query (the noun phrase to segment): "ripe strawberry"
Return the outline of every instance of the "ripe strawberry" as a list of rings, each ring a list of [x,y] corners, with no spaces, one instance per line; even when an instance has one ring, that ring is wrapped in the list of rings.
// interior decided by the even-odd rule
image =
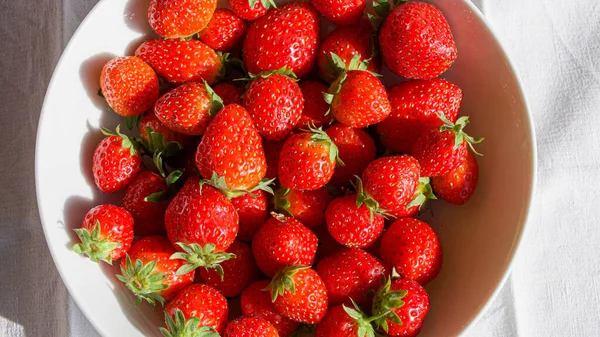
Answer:
[[[164,222],[164,217],[166,209],[169,203],[169,198],[158,198],[157,200],[149,198],[157,193],[164,194],[167,189],[167,184],[164,178],[158,174],[151,171],[143,171],[137,175],[127,188],[122,201],[122,206],[131,213],[134,219],[134,232],[136,236],[163,235],[166,233]]]
[[[357,306],[354,308],[348,307],[344,305],[339,305],[330,309],[324,319],[316,326],[315,337],[375,337],[374,327],[371,324],[371,319]]]
[[[457,56],[457,49],[448,24],[441,11],[434,6],[423,2],[411,1],[395,7],[383,22],[379,32],[379,44],[384,63],[392,72],[400,76],[413,79],[427,79],[437,77],[450,67]]]
[[[223,61],[216,52],[198,40],[166,40],[159,39],[155,40],[148,40],[141,44],[134,54],[150,65],[156,72],[161,77],[173,84],[181,84],[185,82],[205,80],[210,86],[214,83],[216,78],[222,76],[224,71]]]
[[[360,249],[354,248],[344,248],[339,251],[325,258],[317,265],[316,270],[323,279],[327,289],[330,305],[333,306],[344,303],[349,304],[349,297],[360,305],[368,305],[372,296],[368,296],[370,291],[375,291],[390,274],[388,267],[383,264],[379,259]]]
[[[204,29],[213,15],[217,5],[217,0],[151,0],[148,12],[148,18],[150,25],[157,34],[169,39],[188,37],[193,35]]]
[[[113,111],[125,117],[138,115],[142,114],[152,107],[158,98],[159,94],[159,83],[157,75],[151,67],[139,58],[131,56],[112,59],[106,64],[101,71],[100,86],[102,94]]]
[[[419,80],[402,82],[389,89],[388,94],[392,109],[389,117],[375,126],[383,144],[390,150],[394,152],[410,153],[412,147],[419,136],[429,129],[442,126],[443,122],[438,118],[439,114],[443,114],[450,121],[455,123],[461,104],[463,95],[461,89],[456,85],[443,79],[434,78],[430,80]]]
[[[95,150],[93,158],[92,169],[96,186],[102,191],[106,193],[112,193],[122,189],[129,184],[142,169],[142,163],[141,156],[137,150],[137,145],[134,140],[125,135],[120,133],[120,127],[117,125],[116,132],[112,132],[106,129],[102,129],[102,133],[107,136],[100,143]]]
[[[442,250],[438,237],[432,228],[424,222],[413,218],[402,218],[394,222],[382,236],[380,251],[380,256],[383,261],[389,265],[394,267],[396,271],[401,277],[411,279],[416,281],[423,285],[427,284],[437,276],[442,266]]]
[[[474,150],[473,145],[482,142],[484,138],[474,138],[466,134],[463,130],[465,126],[470,122],[467,116],[460,117],[455,124],[451,122],[441,114],[440,118],[445,124],[439,128],[434,128],[430,129],[424,133],[418,138],[413,146],[411,154],[416,158],[421,166],[421,176],[440,176],[448,174],[459,166],[464,161],[468,151],[467,146],[471,148],[474,153],[479,154]]]
[[[266,158],[267,168],[266,178],[270,179],[277,178],[279,158],[282,149],[285,142],[284,140],[277,142],[273,142],[267,141],[263,139],[263,146]]]
[[[81,228],[74,229],[81,242],[73,246],[73,250],[78,254],[82,254],[95,262],[105,261],[110,264],[115,260],[124,256],[131,246],[134,237],[133,230],[133,218],[129,212],[122,208],[117,206],[107,204],[94,207],[87,213],[83,221]]]
[[[243,89],[237,86],[230,82],[222,82],[217,84],[213,87],[213,91],[222,99],[224,106],[232,104],[236,104],[241,105],[242,101]]]
[[[254,237],[252,243],[252,250],[258,266],[262,272],[268,276],[273,276],[281,269],[287,266],[298,265],[313,265],[318,243],[318,239],[314,233],[297,220],[293,218],[278,215],[270,218],[259,228]]]
[[[151,133],[156,133],[162,137],[162,141],[165,145],[171,142],[177,142],[184,146],[189,145],[193,141],[192,137],[174,131],[165,126],[156,116],[154,112],[148,112],[143,116],[139,122],[139,127],[140,135],[148,144],[152,143],[154,135]]]
[[[225,331],[224,337],[280,337],[277,331],[273,325],[267,321],[259,318],[242,317],[234,321],[230,322]]]
[[[320,128],[293,135],[285,142],[281,151],[278,166],[278,174],[279,180],[282,186],[293,189],[310,190],[315,190],[320,188],[327,184],[333,175],[336,163],[341,163],[338,156],[338,148],[331,140],[327,134]]]
[[[369,163],[375,159],[376,153],[376,148],[375,143],[369,134],[362,130],[349,127],[339,123],[336,123],[327,129],[326,133],[337,146],[340,159],[346,165],[336,167],[331,183],[338,186],[347,186],[354,178],[354,176],[360,176]]]
[[[363,15],[366,5],[366,0],[310,0],[311,4],[313,4],[320,13],[330,21],[339,26],[346,26],[357,23]]]
[[[298,327],[299,323],[293,321],[281,315],[275,308],[271,300],[269,293],[263,290],[269,285],[269,281],[265,280],[258,281],[249,286],[242,294],[241,299],[241,310],[243,315],[249,317],[253,317],[266,320],[276,328],[280,337],[290,337]]]
[[[294,190],[286,188],[281,188],[276,192],[275,203],[275,210],[283,214],[294,217],[308,228],[315,228],[325,224],[325,211],[332,198],[325,188],[321,188],[316,190]]]
[[[237,239],[243,241],[251,241],[257,231],[267,219],[268,215],[269,207],[268,193],[262,190],[257,190],[252,192],[252,194],[247,194],[231,199],[231,203],[235,208],[239,217],[239,229]]]
[[[331,116],[327,114],[329,106],[323,99],[323,93],[328,91],[328,87],[317,81],[308,80],[298,83],[304,99],[304,105],[301,116],[296,126],[297,131],[298,130],[306,129],[310,127],[322,127],[331,124],[332,120]]]
[[[233,12],[239,17],[246,20],[251,21],[255,20],[263,16],[267,13],[267,9],[271,7],[271,6],[275,7],[272,1],[259,0],[229,0],[229,4]]]
[[[298,0],[273,9],[252,24],[249,29],[243,45],[242,54],[245,66],[248,72],[256,74],[265,71],[275,70],[286,67],[300,78],[307,74],[313,67],[318,46],[320,27],[319,16],[316,10],[309,4]]]
[[[306,266],[290,266],[282,269],[276,274],[267,288],[268,289],[275,308],[284,316],[295,321],[311,324],[316,324],[320,322],[326,314],[328,305],[327,289],[322,279],[316,271]]]
[[[203,327],[208,327],[213,329],[220,334],[224,332],[228,319],[228,307],[226,298],[216,290],[209,286],[201,284],[191,284],[178,293],[165,307],[166,316],[175,316],[179,310],[188,321],[192,321],[192,317],[197,318],[196,325]],[[169,330],[173,336],[186,336],[183,334],[178,334],[170,328]]]
[[[467,152],[465,159],[458,167],[445,175],[432,178],[432,184],[433,190],[442,199],[456,205],[461,205],[467,202],[474,193],[478,182],[479,174],[478,164],[473,153]]]
[[[376,321],[375,324],[384,331],[387,336],[392,336],[413,337],[418,335],[421,329],[424,320],[430,308],[429,297],[426,291],[417,282],[407,279],[397,279],[392,282],[389,278],[387,283],[381,286],[375,296],[373,306],[373,314],[375,317],[385,315]]]
[[[198,273],[200,278],[204,284],[208,285],[216,289],[222,294],[227,297],[234,297],[239,295],[252,283],[258,279],[258,269],[254,260],[250,246],[239,241],[235,241],[226,251],[234,256],[230,259],[225,261],[220,264],[223,270],[221,276],[217,270],[200,269]]]
[[[228,51],[238,45],[242,40],[246,33],[248,26],[246,22],[237,16],[229,9],[219,8],[215,12],[205,29],[200,32],[199,35],[201,41],[211,48],[218,51]]]
[[[162,306],[165,300],[169,300],[175,296],[179,291],[194,281],[194,270],[184,275],[177,275],[176,272],[185,262],[181,260],[173,260],[169,258],[176,252],[168,239],[163,236],[149,236],[136,241],[128,252],[126,259],[121,261],[121,274],[117,276],[136,297],[136,305],[139,305],[144,299],[153,306],[158,301]]]

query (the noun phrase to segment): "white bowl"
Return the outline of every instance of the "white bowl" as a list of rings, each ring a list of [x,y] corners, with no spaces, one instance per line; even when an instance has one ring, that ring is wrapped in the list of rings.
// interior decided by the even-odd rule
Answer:
[[[462,113],[471,116],[470,134],[487,138],[477,149],[486,155],[480,159],[480,181],[476,195],[466,206],[452,207],[442,202],[435,202],[435,217],[431,221],[438,231],[444,250],[444,266],[440,275],[428,288],[432,306],[421,336],[453,336],[461,334],[484,310],[503,284],[522,237],[529,213],[535,178],[536,149],[532,123],[519,82],[505,54],[479,12],[468,0],[433,0],[443,12],[451,25],[459,50],[458,60],[444,76],[458,84],[465,92]],[[73,298],[96,329],[104,336],[159,336],[157,326],[162,325],[162,314],[146,305],[136,308],[132,297],[114,276],[117,269],[104,264],[100,266],[75,254],[71,249],[76,238],[71,229],[79,226],[86,211],[97,204],[120,201],[118,195],[105,195],[95,188],[91,172],[91,161],[93,150],[102,137],[99,126],[114,127],[119,121],[116,115],[107,111],[105,102],[96,94],[101,66],[112,57],[130,54],[143,40],[153,36],[146,18],[148,0],[102,0],[90,13],[73,36],[57,66],[47,92],[39,123],[36,153],[36,184],[39,209],[47,242],[58,270]]]

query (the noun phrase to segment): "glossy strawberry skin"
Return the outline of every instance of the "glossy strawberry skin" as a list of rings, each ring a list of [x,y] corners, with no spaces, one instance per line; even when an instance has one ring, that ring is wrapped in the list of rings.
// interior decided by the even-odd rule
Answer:
[[[418,161],[421,167],[421,175],[430,177],[441,176],[449,173],[458,167],[465,159],[468,151],[469,153],[467,142],[463,140],[460,146],[455,149],[455,132],[451,130],[441,131],[437,128],[432,128],[421,135],[416,141],[413,146],[411,153]]]
[[[142,169],[142,160],[139,151],[132,155],[129,148],[122,147],[123,138],[118,136],[108,136],[103,139],[97,147],[94,153],[92,165],[92,169],[96,186],[102,191],[106,193],[112,193],[122,189],[128,185]]]
[[[297,1],[276,8],[270,9],[267,14],[256,21],[251,25],[244,41],[242,53],[244,63],[248,72],[256,74],[262,71],[276,70],[285,66],[290,69],[300,78],[307,74],[313,67],[318,46],[320,26],[318,13],[311,4]]]
[[[230,82],[223,82],[216,84],[213,88],[214,92],[222,99],[225,106],[232,104],[236,104],[241,105],[242,101],[243,89],[235,85]]]
[[[337,186],[344,186],[348,185],[355,180],[355,176],[360,176],[369,163],[375,159],[376,153],[376,149],[375,142],[368,133],[360,129],[352,128],[344,125],[340,123],[336,123],[327,129],[326,132],[333,142],[337,145],[340,158],[345,165],[337,165],[334,174],[330,182]]]
[[[182,85],[170,91],[161,97],[155,105],[154,112],[158,119],[170,129],[188,135],[202,135],[211,119],[211,112],[212,100],[210,95],[203,84],[194,82],[190,82]]]
[[[311,0],[311,4],[313,4],[320,13],[330,21],[339,26],[346,26],[357,23],[361,18],[366,7],[366,0]]]
[[[133,116],[142,114],[152,107],[158,98],[159,92],[159,84],[157,75],[148,64],[136,57],[128,56],[113,59],[106,64],[101,71],[100,84],[102,94],[113,111],[122,116]]]
[[[230,322],[225,331],[224,337],[279,337],[278,332],[272,324],[265,320],[257,318],[242,317],[234,321]]]
[[[169,202],[168,200],[157,202],[149,201],[145,201],[145,198],[155,193],[167,190],[167,186],[164,178],[157,174],[151,171],[143,171],[137,175],[133,181],[128,186],[122,200],[122,206],[131,213],[134,219],[134,232],[136,236],[163,235],[166,233],[164,222],[164,215]]]
[[[379,42],[383,61],[390,70],[400,76],[412,79],[427,79],[437,77],[450,67],[457,57],[457,49],[448,24],[441,11],[434,6],[423,2],[415,2],[411,1],[394,8],[384,21],[379,31]]]
[[[317,326],[315,332],[315,337],[355,337],[359,336],[358,331],[359,327],[355,319],[354,319],[347,314],[342,305],[338,305],[330,308],[327,314],[324,318]]]
[[[254,7],[250,9],[249,0],[229,0],[229,4],[233,12],[239,17],[245,20],[252,21],[257,19],[263,16],[267,13],[267,9],[262,5],[261,1],[257,1]]]
[[[246,22],[238,17],[229,9],[219,8],[215,12],[205,29],[200,32],[200,40],[211,48],[217,51],[229,51],[238,45],[242,40],[246,33],[248,26]]]
[[[325,224],[325,211],[332,198],[325,188],[321,188],[316,190],[295,190],[291,189],[283,191],[279,191],[275,202],[276,210],[287,214],[294,217],[307,227],[313,229],[321,226]]]
[[[472,152],[467,151],[466,157],[462,163],[452,171],[444,175],[432,178],[432,186],[436,195],[446,201],[456,205],[461,205],[466,203],[471,198],[475,191],[479,177],[479,168],[475,156]]]
[[[296,219],[289,217],[281,217],[281,220],[271,216],[259,229],[254,236],[252,243],[252,250],[256,261],[261,271],[266,275],[272,277],[281,269],[288,266],[297,265],[304,265],[309,266],[314,263],[318,242],[316,235]]]
[[[408,279],[397,279],[391,282],[390,291],[399,291],[403,290],[407,291],[407,295],[402,298],[405,304],[399,308],[393,310],[400,317],[402,324],[397,324],[387,319],[388,329],[387,335],[395,337],[414,337],[418,335],[421,330],[424,320],[429,311],[430,307],[429,297],[425,289],[416,282]]]
[[[170,39],[188,37],[200,31],[205,28],[215,11],[217,4],[217,0],[151,0],[148,11],[148,18],[150,25],[157,34]]]
[[[285,291],[283,295],[279,295],[273,303],[275,308],[284,316],[294,321],[310,324],[318,324],[324,317],[327,311],[328,304],[327,289],[322,279],[316,271],[307,267],[298,271],[291,277],[296,289],[295,295],[290,291]]]
[[[443,79],[434,79],[428,80],[418,80],[402,82],[389,89],[388,94],[392,108],[390,116],[375,126],[383,144],[391,151],[405,153],[410,153],[417,138],[426,131],[432,128],[439,127],[444,123],[439,119],[438,114],[442,114],[452,123],[456,122],[463,95],[461,89],[456,85]]]
[[[148,129],[161,134],[166,145],[171,142],[178,142],[184,146],[189,145],[192,141],[192,137],[174,131],[165,126],[156,116],[154,112],[150,111],[143,116],[139,122],[139,126],[140,136],[146,140],[146,141],[150,142],[150,138],[148,133]]]
[[[90,233],[98,221],[100,225],[100,237],[107,238],[109,242],[119,243],[121,246],[112,250],[110,255],[113,261],[125,256],[125,255],[130,248],[134,237],[133,228],[134,224],[134,220],[131,214],[123,208],[114,205],[104,204],[92,208],[86,215],[83,221],[81,228],[87,229]]]
[[[327,208],[326,213],[326,221],[329,232],[336,241],[343,245],[350,247],[366,248],[373,244],[381,234],[384,228],[384,220],[381,216],[375,215],[371,221],[371,213],[365,204],[357,208],[357,194],[352,194],[346,196],[334,199]]]
[[[266,178],[272,179],[277,178],[278,174],[278,167],[280,154],[284,144],[285,140],[277,142],[272,142],[263,140],[263,148],[264,148],[267,165],[267,169]]]
[[[173,84],[180,84],[192,81],[202,82],[204,79],[210,86],[214,83],[216,78],[221,75],[223,65],[221,60],[214,50],[197,40],[164,40],[159,39],[155,40],[148,40],[141,44],[134,54],[150,65],[156,72],[156,74]]]
[[[209,286],[201,284],[191,284],[178,293],[171,301],[166,304],[165,311],[172,317],[177,309],[181,310],[186,318],[195,317],[200,320],[200,326],[209,326],[222,335],[226,327],[228,319],[228,307],[226,298],[216,290]]]
[[[320,127],[329,125],[332,121],[331,115],[327,115],[329,108],[329,106],[323,98],[323,92],[327,92],[328,88],[327,86],[317,81],[308,80],[298,83],[304,99],[304,105],[301,116],[296,126],[296,130],[308,129],[310,127]]]
[[[238,240],[249,242],[251,241],[257,231],[267,219],[269,210],[269,198],[268,193],[262,190],[252,191],[254,197],[250,194],[245,194],[241,196],[231,199],[231,203],[235,208],[239,217],[239,231],[237,237]]]

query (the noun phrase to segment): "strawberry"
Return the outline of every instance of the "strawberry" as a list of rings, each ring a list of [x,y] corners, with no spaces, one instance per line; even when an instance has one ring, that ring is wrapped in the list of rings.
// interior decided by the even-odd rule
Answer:
[[[336,167],[331,183],[338,186],[347,186],[354,178],[354,176],[360,176],[369,163],[375,159],[376,153],[376,148],[375,143],[369,134],[362,130],[349,127],[339,123],[336,123],[327,129],[326,133],[337,146],[340,159],[346,165]]]
[[[165,235],[164,215],[169,202],[169,198],[162,198],[152,199],[151,195],[164,195],[167,189],[167,184],[164,178],[158,174],[151,171],[143,171],[137,175],[127,188],[122,201],[122,206],[131,213],[134,219],[134,232],[137,236],[160,235]]]
[[[300,88],[294,79],[294,75],[288,70],[284,68],[275,71],[265,72],[255,76],[251,75],[251,83],[244,95],[243,102],[244,106],[252,117],[257,130],[264,139],[272,141],[278,141],[284,139],[296,125],[301,117],[304,105],[304,100]]]
[[[448,69],[457,57],[457,48],[448,24],[441,11],[434,6],[423,2],[411,1],[396,6],[385,19],[380,29],[378,38],[381,52],[385,65],[394,73],[400,76],[412,79],[430,79],[438,76]],[[387,3],[387,1],[379,1],[375,7],[380,9],[379,3]]]
[[[216,289],[222,294],[227,297],[234,297],[239,295],[252,283],[258,279],[258,269],[254,260],[250,246],[239,241],[235,241],[228,249],[227,252],[235,257],[220,263],[223,270],[222,276],[215,270],[200,269],[198,273],[200,278],[204,284],[208,285]]]
[[[255,74],[265,71],[276,70],[285,66],[300,78],[307,74],[312,68],[314,64],[319,40],[320,25],[318,12],[309,4],[298,0],[273,9],[252,24],[249,29],[243,45],[242,54],[245,66],[248,72]]]
[[[296,219],[279,215],[274,215],[263,224],[256,233],[252,242],[252,250],[258,266],[262,272],[268,276],[273,276],[281,269],[287,266],[298,265],[313,265],[318,244],[318,240],[315,234]]]
[[[265,320],[272,324],[277,330],[280,337],[290,337],[298,327],[299,323],[293,321],[281,315],[275,308],[272,302],[269,293],[263,290],[269,285],[269,281],[265,280],[258,281],[249,286],[242,294],[241,299],[241,310],[243,315],[249,317],[253,317]]]
[[[315,228],[325,224],[325,211],[332,198],[325,188],[321,188],[316,190],[294,190],[286,188],[281,188],[276,192],[275,203],[275,210],[283,214],[294,217],[308,228]]]
[[[270,179],[277,178],[278,165],[279,161],[279,157],[285,141],[273,142],[267,141],[263,139],[263,146],[265,153],[266,160],[267,166],[267,170],[266,177]]]
[[[383,144],[390,150],[394,152],[410,153],[412,147],[419,136],[429,129],[442,126],[443,122],[437,117],[442,113],[451,123],[456,121],[461,104],[463,95],[461,89],[456,85],[443,79],[434,78],[430,80],[418,80],[402,82],[391,88],[388,93],[392,109],[389,117],[375,126]]]
[[[461,205],[467,202],[474,193],[478,182],[479,174],[478,164],[473,153],[467,152],[465,159],[460,165],[450,172],[444,175],[432,178],[432,183],[433,191],[442,199],[456,205]]]
[[[380,251],[380,256],[383,261],[389,265],[394,267],[396,271],[401,277],[411,279],[416,281],[423,285],[427,284],[437,276],[442,266],[442,250],[438,237],[432,228],[424,222],[413,218],[402,218],[394,222],[382,236]]]
[[[230,322],[225,331],[224,337],[280,337],[277,331],[273,325],[267,321],[259,318],[242,317],[234,321]]]
[[[140,115],[152,107],[158,98],[159,94],[159,83],[157,75],[151,67],[139,58],[131,56],[112,59],[101,70],[100,85],[102,95],[107,101],[112,110],[118,114],[126,117]]]
[[[389,270],[379,259],[360,249],[354,248],[344,248],[339,251],[325,258],[317,265],[316,270],[322,278],[327,288],[330,306],[333,306],[344,303],[349,303],[349,298],[362,305],[370,304],[370,299],[373,296],[368,296],[370,291],[375,291],[390,274]]]
[[[268,215],[269,207],[268,193],[262,190],[257,190],[249,194],[245,194],[241,196],[231,199],[231,203],[235,208],[239,217],[239,231],[237,237],[238,240],[250,242],[257,231],[267,219]]]
[[[251,21],[255,20],[263,16],[267,13],[267,9],[271,7],[276,7],[274,3],[275,2],[262,0],[261,1],[255,0],[229,0],[230,7],[235,14],[239,17],[246,20]]]
[[[246,22],[237,16],[229,9],[219,8],[215,12],[205,29],[198,34],[201,41],[211,48],[218,51],[229,51],[238,45],[242,40],[246,33],[248,26]]]
[[[78,254],[82,254],[95,262],[105,261],[110,264],[114,261],[124,256],[131,246],[134,237],[133,230],[133,218],[128,211],[120,207],[112,205],[99,205],[88,211],[83,221],[81,228],[74,229],[81,242],[73,246],[73,250]]]
[[[330,309],[324,319],[317,326],[315,332],[315,337],[375,337],[375,332],[373,327],[371,324],[371,319],[357,306],[354,308],[348,307],[344,305],[339,305]]]
[[[241,105],[242,101],[243,89],[237,86],[230,82],[222,82],[213,86],[213,91],[222,99],[224,106],[232,104],[236,104]]]
[[[222,76],[224,71],[223,61],[216,52],[198,40],[166,40],[158,39],[156,40],[148,40],[141,44],[135,52],[135,55],[143,60],[151,66],[156,72],[160,76],[173,84],[180,84],[192,81],[200,81],[204,80],[211,86],[218,77]]]
[[[165,313],[166,316],[175,316],[183,314],[184,318],[198,326],[211,328],[220,334],[224,332],[228,319],[228,307],[226,298],[213,288],[209,286],[201,284],[191,284],[182,290],[170,301],[166,304]],[[187,336],[178,330],[173,331],[171,326],[167,325],[172,336]],[[196,317],[196,321],[191,319]]]
[[[407,279],[397,279],[392,281],[388,278],[387,282],[379,288],[375,296],[372,310],[375,317],[382,317],[374,322],[388,336],[392,336],[413,337],[418,335],[428,312],[430,307],[429,297],[426,291],[417,282]]]
[[[285,142],[281,151],[278,166],[278,174],[279,180],[282,186],[293,189],[310,190],[315,190],[320,188],[327,184],[333,175],[336,163],[344,164],[339,160],[337,147],[323,130],[319,128],[293,135]]]
[[[361,18],[366,7],[366,0],[310,0],[311,4],[326,18],[330,21],[339,26],[346,26],[357,23]]]
[[[298,130],[306,129],[310,127],[320,127],[328,125],[332,122],[331,116],[326,114],[330,106],[323,100],[323,93],[328,90],[327,86],[317,81],[308,80],[298,83],[304,99],[304,105],[301,116],[296,126],[297,131]]]
[[[306,266],[290,266],[282,269],[276,274],[267,288],[275,308],[284,316],[294,321],[312,324],[316,324],[320,322],[326,314],[328,305],[327,289],[322,279],[316,271]]]
[[[137,142],[133,139],[121,133],[118,125],[115,133],[103,128],[102,133],[106,136],[96,148],[93,156],[92,169],[96,186],[102,191],[106,193],[112,193],[122,189],[128,185],[142,169],[142,161],[140,153],[137,150]]]
[[[416,158],[421,166],[421,175],[426,176],[440,176],[448,174],[459,166],[464,161],[468,151],[467,145],[475,154],[479,154],[474,149],[473,145],[482,142],[484,138],[474,138],[466,134],[463,129],[470,122],[467,116],[460,117],[454,124],[442,115],[438,117],[445,123],[441,127],[429,129],[418,138],[413,146],[411,154]]]
[[[162,139],[163,145],[173,142],[177,142],[184,146],[189,145],[192,141],[192,137],[181,133],[176,132],[165,126],[156,116],[154,112],[148,112],[143,116],[139,122],[139,129],[141,138],[145,140],[150,145],[154,139],[152,138],[158,136],[152,133],[157,133]]]
[[[430,183],[430,177],[420,177],[417,186],[411,198],[411,200],[404,208],[400,207],[396,208],[393,212],[395,218],[408,217],[412,217],[416,215],[423,207],[427,201],[437,199],[436,195],[434,195],[432,187]]]
[[[171,39],[189,37],[203,30],[209,22],[215,11],[217,4],[217,0],[151,0],[148,12],[148,18],[150,25],[155,32],[161,36]]]
[[[136,305],[138,305],[144,300],[154,306],[155,302],[159,302],[162,306],[165,300],[170,300],[182,289],[193,282],[194,278],[194,270],[184,275],[177,275],[176,272],[185,262],[181,260],[173,260],[169,258],[176,252],[168,239],[163,236],[149,236],[136,241],[128,252],[126,259],[121,261],[121,274],[116,276],[137,297]]]

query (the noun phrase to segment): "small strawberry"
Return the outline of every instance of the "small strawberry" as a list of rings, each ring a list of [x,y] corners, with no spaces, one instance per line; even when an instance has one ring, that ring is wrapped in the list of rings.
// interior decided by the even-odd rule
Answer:
[[[224,71],[223,61],[219,55],[213,50],[198,40],[166,40],[158,39],[156,40],[148,40],[141,44],[134,54],[150,65],[156,72],[161,77],[173,84],[180,84],[192,81],[200,81],[204,80],[211,86],[218,77],[222,76]]]
[[[92,169],[96,186],[102,191],[106,193],[112,193],[122,189],[128,185],[142,169],[142,161],[140,153],[137,150],[137,142],[133,139],[121,133],[118,125],[116,131],[112,132],[103,128],[102,133],[107,137],[102,140],[95,150],[92,163]]]
[[[193,322],[191,318],[197,318],[196,326],[207,327],[212,329],[222,335],[228,322],[228,307],[226,298],[216,290],[209,286],[201,284],[191,284],[179,292],[172,300],[167,303],[165,310],[167,316],[176,316],[178,311],[182,313],[185,319]],[[187,336],[180,331],[178,335],[167,323],[172,336]]]
[[[326,18],[330,21],[339,26],[346,26],[357,23],[362,18],[366,5],[366,0],[310,0],[311,4]]]
[[[380,256],[383,261],[389,265],[394,267],[396,271],[401,277],[411,279],[416,281],[423,285],[427,284],[437,276],[442,266],[442,250],[438,237],[432,228],[424,222],[413,218],[402,218],[394,222],[382,236],[380,251]]]
[[[243,317],[231,322],[230,322],[225,331],[224,337],[280,337],[276,329],[272,324],[265,320],[259,318]]]
[[[139,58],[131,56],[112,59],[101,70],[100,85],[102,95],[107,101],[112,110],[118,114],[126,117],[140,115],[152,107],[158,98],[159,94],[159,82],[156,74],[149,65]]]
[[[205,29],[200,32],[199,35],[201,41],[211,48],[218,51],[228,51],[234,48],[241,42],[247,31],[248,27],[247,23],[242,19],[235,15],[231,10],[223,8],[218,8],[215,12]]]
[[[397,6],[391,12],[384,20],[379,32],[379,44],[384,63],[392,72],[400,76],[412,79],[427,79],[437,77],[450,67],[457,57],[457,48],[448,24],[441,11],[433,5],[416,1],[405,2]],[[387,1],[377,1],[375,11],[381,16],[382,12],[378,8],[390,7]]]
[[[267,14],[256,21],[251,25],[244,41],[242,52],[245,67],[250,73],[257,74],[263,71],[276,70],[285,66],[300,78],[307,74],[313,67],[318,46],[320,27],[319,16],[316,10],[310,4],[300,1],[296,1],[270,10]]]
[[[319,227],[325,224],[325,211],[332,198],[325,188],[321,188],[316,190],[294,190],[286,188],[281,188],[276,192],[275,203],[275,210],[280,213],[293,217],[297,219],[308,228],[314,228]]]
[[[163,236],[149,236],[136,241],[128,252],[126,259],[121,261],[121,274],[116,276],[137,297],[136,305],[138,305],[144,300],[154,306],[155,302],[159,302],[162,306],[165,300],[169,300],[175,296],[179,291],[194,281],[194,271],[188,273],[183,275],[177,275],[176,272],[185,262],[181,260],[173,260],[169,258],[176,252],[168,239]]]
[[[153,142],[153,138],[157,136],[152,133],[157,133],[162,139],[163,145],[173,142],[179,143],[183,146],[189,145],[193,140],[191,136],[176,132],[167,127],[156,117],[155,113],[151,111],[144,115],[139,122],[139,129],[141,138],[145,140],[149,144]]]
[[[229,0],[230,7],[235,14],[239,17],[246,20],[251,21],[255,20],[263,16],[267,13],[267,9],[271,7],[276,7],[273,1],[267,0]]]
[[[222,99],[224,106],[235,104],[241,105],[242,101],[243,89],[237,86],[230,82],[222,82],[213,86],[213,91]]]
[[[394,152],[409,153],[417,138],[426,131],[432,128],[442,126],[443,122],[438,118],[439,114],[443,114],[450,122],[456,122],[463,95],[461,89],[456,85],[443,79],[434,78],[430,80],[418,80],[402,82],[389,89],[388,94],[392,109],[389,117],[378,124],[376,130],[380,137],[383,144],[390,150]]]
[[[316,326],[315,337],[375,337],[375,332],[371,322],[372,318],[367,317],[365,313],[361,311],[357,304],[354,308],[343,305],[339,305],[330,309],[324,319]]]
[[[345,186],[351,183],[355,176],[360,176],[369,163],[375,159],[376,153],[376,148],[375,143],[371,136],[363,130],[349,127],[340,123],[336,123],[327,129],[326,133],[338,148],[338,153],[340,160],[346,165],[342,166],[337,166],[331,181],[331,183],[337,186]]]
[[[148,18],[150,25],[157,34],[169,39],[182,38],[191,36],[203,30],[209,22],[215,11],[217,4],[217,0],[151,0],[148,11]]]
[[[288,266],[297,265],[313,265],[318,244],[318,240],[315,234],[296,219],[279,215],[274,215],[263,224],[256,233],[252,242],[252,250],[258,266],[263,273],[268,276],[273,276],[281,269]]]
[[[100,205],[91,209],[86,215],[83,221],[81,228],[74,229],[81,242],[73,246],[73,250],[78,254],[82,254],[95,262],[105,261],[110,264],[112,261],[123,257],[130,248],[133,240],[133,218],[130,213],[120,207],[112,205]]]
[[[413,146],[411,154],[416,158],[421,166],[421,175],[434,177],[448,174],[464,162],[469,146],[475,154],[479,154],[474,149],[473,145],[482,142],[484,138],[475,138],[468,135],[463,131],[464,127],[470,122],[467,116],[460,117],[454,124],[441,114],[439,117],[445,123],[441,127],[429,129],[419,137]]]
[[[284,144],[285,140],[277,142],[273,142],[267,141],[263,139],[263,146],[266,158],[267,168],[266,178],[270,179],[277,178],[278,174],[278,166],[280,154]]]
[[[301,116],[296,126],[296,130],[306,129],[310,127],[322,127],[331,124],[332,120],[331,116],[327,114],[329,106],[323,99],[323,93],[328,91],[328,87],[317,81],[308,80],[298,83],[304,99],[304,105]]]
[[[169,197],[155,199],[149,198],[153,195],[165,195],[167,188],[167,184],[165,179],[158,174],[151,171],[143,171],[137,175],[127,188],[122,201],[122,206],[131,213],[134,219],[134,232],[136,236],[161,235],[165,235],[164,215],[169,202]]]
[[[261,190],[257,190],[249,194],[245,194],[230,200],[237,212],[239,217],[239,229],[237,239],[243,241],[250,242],[259,228],[266,221],[269,214],[269,200],[267,192]]]
[[[475,191],[478,182],[479,174],[478,164],[473,153],[468,152],[463,162],[452,171],[444,175],[432,178],[432,183],[433,191],[441,198],[446,201],[456,205],[461,205],[465,203],[471,198]]]
[[[370,304],[370,299],[373,296],[368,296],[370,291],[375,291],[389,275],[390,271],[379,259],[360,249],[354,248],[344,248],[339,251],[325,258],[317,265],[316,270],[322,278],[327,288],[330,306],[333,306],[344,303],[349,304],[349,298],[362,305]]]

